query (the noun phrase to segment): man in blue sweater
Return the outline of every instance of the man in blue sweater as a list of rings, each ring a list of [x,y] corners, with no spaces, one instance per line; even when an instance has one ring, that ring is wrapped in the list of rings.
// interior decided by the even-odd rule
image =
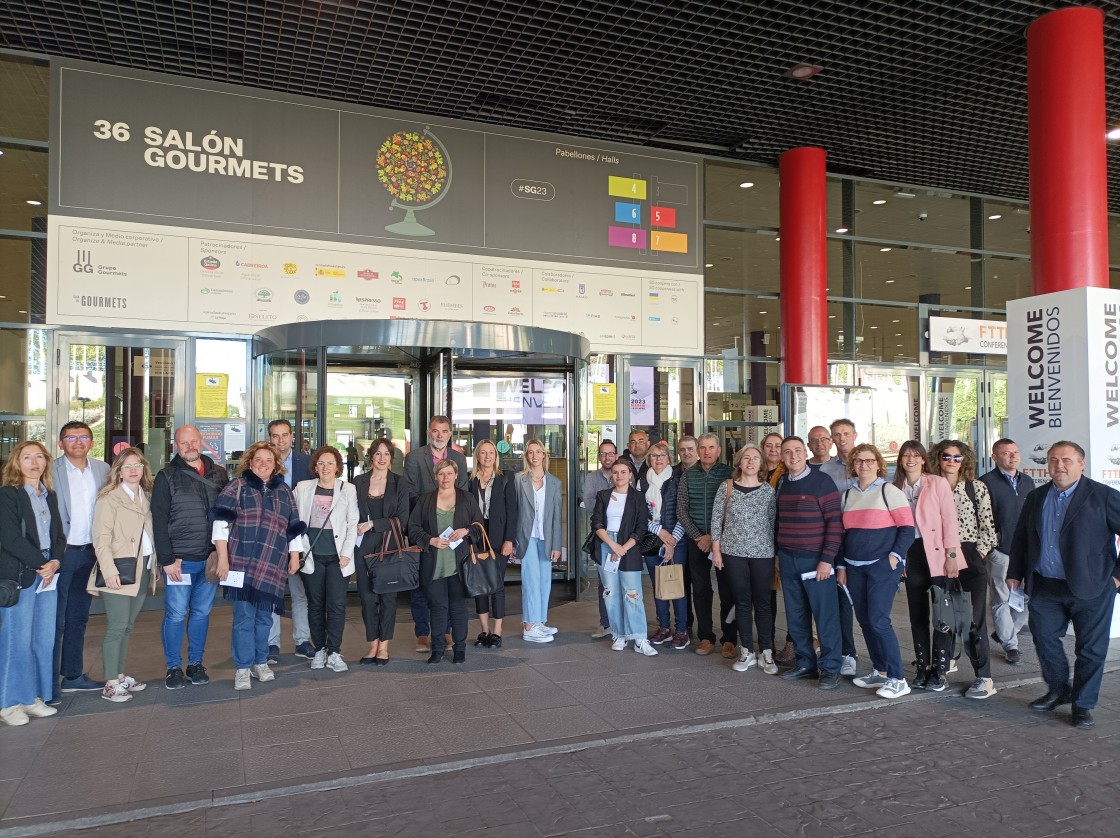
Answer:
[[[791,435],[782,441],[782,459],[788,473],[779,481],[777,489],[776,540],[788,629],[796,650],[796,666],[781,677],[787,680],[819,678],[818,685],[821,690],[836,690],[840,684],[841,647],[837,585],[834,570],[843,535],[839,494],[832,479],[818,470],[809,467],[804,440]],[[814,654],[811,628],[815,619],[820,646],[820,659]]]

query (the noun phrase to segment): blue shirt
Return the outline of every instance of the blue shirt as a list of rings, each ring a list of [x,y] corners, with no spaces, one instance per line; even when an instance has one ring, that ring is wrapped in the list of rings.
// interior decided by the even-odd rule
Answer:
[[[997,469],[1002,476],[1008,481],[1014,491],[1017,493],[1017,485],[1020,473],[1018,471],[1013,475],[1001,469]]]
[[[1042,543],[1040,560],[1037,572],[1044,577],[1055,579],[1065,579],[1066,577],[1060,551],[1060,533],[1066,511],[1073,494],[1078,485],[1079,480],[1062,492],[1053,483],[1044,498],[1042,514]]]
[[[46,487],[41,482],[37,492],[25,483],[24,487],[31,500],[35,521],[40,549],[45,552],[50,550],[51,546],[50,526],[51,522],[51,515],[47,499],[48,495]]]

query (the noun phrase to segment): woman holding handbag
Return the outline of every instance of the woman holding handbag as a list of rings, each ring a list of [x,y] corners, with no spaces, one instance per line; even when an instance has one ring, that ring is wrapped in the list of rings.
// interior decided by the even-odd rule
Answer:
[[[9,455],[0,476],[0,578],[17,581],[19,588],[18,599],[6,607],[0,607],[0,721],[11,726],[26,725],[31,717],[44,717],[56,714],[58,710],[44,703],[52,697],[56,686],[53,661],[56,625],[57,590],[41,590],[55,585],[66,547],[56,496],[51,487],[50,454],[40,441],[26,441],[16,446]]]
[[[267,664],[268,642],[273,613],[282,615],[287,576],[298,571],[306,526],[299,518],[293,494],[283,479],[284,468],[277,448],[269,442],[256,442],[244,452],[237,466],[238,477],[227,484],[220,494],[213,510],[212,536],[217,556],[217,571],[226,598],[233,601],[231,652],[236,667],[234,690],[250,690],[252,676],[263,682],[274,680],[275,675]]]
[[[900,445],[894,485],[903,491],[911,507],[915,523],[915,538],[905,557],[905,586],[913,641],[916,654],[916,671],[912,687],[940,692],[946,688],[948,661],[935,667],[932,657],[932,639],[930,589],[933,584],[944,585],[947,579],[956,577],[966,565],[960,557],[961,545],[953,491],[946,480],[930,471],[925,447],[915,439]]]
[[[303,573],[308,602],[308,618],[312,644],[316,650],[310,665],[311,669],[329,668],[335,672],[346,672],[348,667],[340,652],[345,623],[347,580],[355,571],[354,552],[358,520],[358,513],[355,487],[342,479],[343,460],[340,451],[332,446],[321,446],[312,453],[310,467],[318,478],[300,481],[294,492],[299,518],[307,527]]]
[[[644,493],[649,512],[649,533],[643,539],[642,550],[646,567],[655,592],[657,588],[657,565],[683,565],[683,556],[677,556],[677,546],[684,537],[684,529],[677,519],[677,491],[679,484],[679,474],[673,469],[668,446],[661,441],[650,447],[646,457],[649,467],[639,481],[638,490]],[[688,644],[687,619],[687,600],[683,597],[670,601],[655,598],[655,609],[659,629],[648,637],[652,644],[661,645],[672,639],[674,648],[685,648]],[[672,608],[676,631],[670,630],[670,604]]]
[[[775,566],[774,523],[776,508],[776,490],[761,479],[764,455],[758,446],[746,445],[735,454],[733,477],[716,490],[711,524],[712,562],[715,567],[726,571],[735,599],[735,620],[740,637],[738,659],[731,665],[735,671],[743,672],[756,665],[768,674],[775,675],[778,671],[771,648],[762,648],[756,657],[751,629],[752,612],[760,646],[767,646],[773,636],[774,615],[771,606]]]
[[[629,458],[620,458],[611,467],[612,488],[597,492],[595,507],[591,517],[591,530],[600,541],[599,558],[599,572],[613,640],[613,651],[623,651],[630,640],[634,640],[634,651],[647,656],[659,654],[648,641],[646,617],[642,594],[642,576],[643,560],[640,547],[641,540],[648,531],[649,513],[644,495],[631,485],[633,466]]]
[[[475,642],[475,647],[502,648],[502,622],[505,615],[505,598],[504,579],[508,561],[514,550],[514,542],[517,526],[517,498],[511,476],[504,473],[498,467],[498,450],[490,439],[479,441],[474,450],[473,463],[468,489],[478,502],[482,515],[482,523],[492,544],[498,546],[495,558],[499,563],[499,579],[503,582],[501,587],[495,594],[475,597],[475,605],[482,630]]]
[[[975,479],[976,458],[970,445],[960,440],[943,440],[931,450],[931,470],[945,478],[952,489],[964,562],[965,566],[960,569],[959,578],[962,589],[971,595],[972,618],[969,636],[964,644],[975,674],[975,681],[963,694],[972,699],[987,699],[996,693],[991,673],[987,624],[987,593],[990,583],[990,573],[987,556],[998,543],[988,487],[982,482]]]
[[[562,489],[559,479],[548,473],[548,455],[541,441],[532,438],[526,443],[523,455],[525,468],[514,477],[517,512],[516,546],[522,581],[523,640],[538,643],[550,643],[557,629],[547,625],[547,615],[552,579],[552,566],[560,559],[563,540],[561,528],[561,501]]]
[[[402,477],[391,471],[394,448],[388,439],[382,438],[375,441],[370,450],[370,468],[355,479],[354,484],[358,514],[357,534],[362,540],[359,556],[369,555],[377,550],[387,533],[391,532],[395,521],[397,532],[402,532],[407,524],[409,512],[407,487]],[[377,594],[373,589],[373,579],[364,560],[359,557],[356,563],[357,583],[367,641],[370,645],[367,655],[360,659],[361,665],[387,665],[389,658],[389,642],[394,636],[397,593]]]
[[[139,448],[129,448],[116,455],[106,484],[99,493],[94,510],[92,536],[97,563],[90,575],[87,591],[94,595],[104,594],[103,601],[106,617],[106,628],[103,644],[103,669],[106,679],[102,697],[117,704],[131,700],[133,693],[144,690],[147,685],[126,674],[127,653],[131,631],[149,590],[154,594],[157,576],[154,571],[156,561],[150,504],[153,479],[148,462]]]
[[[423,548],[420,563],[420,582],[430,606],[430,626],[446,626],[450,615],[453,645],[453,664],[464,663],[467,631],[467,594],[460,575],[461,565],[469,559],[473,537],[472,524],[481,524],[482,514],[476,501],[470,493],[455,487],[459,468],[453,459],[446,458],[435,465],[436,491],[427,493],[419,497],[409,519],[409,537],[413,544]],[[436,664],[443,660],[446,638],[437,631],[432,637],[432,651],[427,663]]]

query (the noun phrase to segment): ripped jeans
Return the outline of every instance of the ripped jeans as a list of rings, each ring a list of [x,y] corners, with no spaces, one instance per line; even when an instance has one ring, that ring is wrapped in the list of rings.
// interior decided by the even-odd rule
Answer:
[[[606,608],[612,635],[615,639],[634,640],[645,640],[647,636],[647,622],[643,596],[643,574],[641,570],[629,571],[608,572],[605,568],[609,552],[605,545],[601,544],[603,563],[599,565],[599,575],[603,590],[603,598]],[[611,538],[616,538],[616,534],[611,533]]]

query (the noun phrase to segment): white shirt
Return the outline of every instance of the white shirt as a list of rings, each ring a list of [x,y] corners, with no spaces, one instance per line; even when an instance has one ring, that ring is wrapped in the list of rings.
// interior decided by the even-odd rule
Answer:
[[[84,470],[78,468],[68,459],[64,458],[69,490],[70,514],[70,524],[66,539],[69,545],[82,545],[92,543],[92,523],[97,490],[92,467],[88,462]]]
[[[543,540],[543,524],[545,501],[545,486],[542,482],[542,486],[538,489],[534,489],[534,520],[531,538]]]
[[[147,533],[146,529],[142,529],[142,539],[141,554],[144,556],[150,556],[154,549],[152,542]],[[121,482],[120,486],[129,497],[135,501],[137,495],[125,484]],[[142,489],[138,489],[138,493],[142,500],[143,496]]]
[[[606,509],[606,528],[608,532],[618,532],[621,524],[626,502],[626,494],[612,491],[610,500]]]

